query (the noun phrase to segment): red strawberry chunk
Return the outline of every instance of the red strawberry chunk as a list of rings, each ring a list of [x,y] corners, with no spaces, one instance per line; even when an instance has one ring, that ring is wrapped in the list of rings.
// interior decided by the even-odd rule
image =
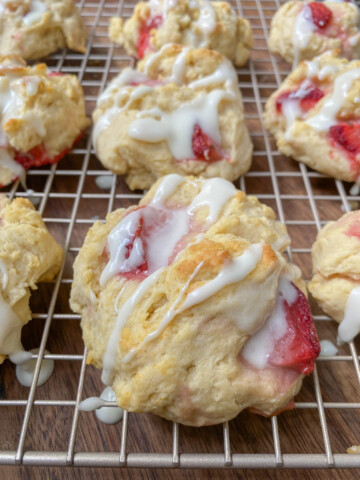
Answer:
[[[358,155],[360,152],[360,123],[346,123],[344,122],[330,127],[329,134],[331,139],[335,145],[340,147],[347,151],[350,155]]]
[[[313,108],[320,99],[323,98],[324,94],[321,89],[317,87],[313,87],[307,91],[305,95],[300,101],[300,105],[303,111],[306,112]]]
[[[327,6],[322,3],[316,2],[311,2],[307,5],[309,9],[310,8],[312,16],[312,22],[320,29],[325,29],[328,25],[332,18],[332,12]]]
[[[126,260],[129,258],[134,247],[135,240],[140,239],[144,248],[144,238],[143,240],[144,232],[144,218],[142,214],[139,221],[138,227],[133,236],[131,237],[130,242],[127,246],[127,252],[125,256]],[[122,275],[128,278],[133,278],[145,275],[145,273],[148,269],[148,265],[146,255],[144,255],[143,262],[134,269],[127,272],[122,273]]]
[[[320,352],[320,347],[311,312],[310,307],[304,294],[294,285],[297,291],[297,297],[294,303],[290,305],[284,299],[284,306],[286,314],[287,330],[283,337],[275,341],[273,352],[269,355],[269,363],[274,366],[287,367],[303,374],[310,374],[313,370],[315,361]]]
[[[74,145],[80,141],[82,134],[80,134],[75,140],[73,144],[70,148],[65,149],[57,155],[53,157],[49,157],[45,148],[44,145],[38,145],[34,147],[26,153],[18,151],[15,151],[14,159],[26,169],[28,169],[31,167],[37,167],[42,166],[48,164],[55,164],[61,159],[71,150]]]
[[[204,133],[199,125],[195,125],[192,138],[192,146],[194,154],[197,160],[201,161],[205,161],[209,163],[217,162],[225,157],[224,156],[221,151],[219,147],[215,144],[209,136]]]
[[[284,102],[288,100],[292,100],[293,101],[298,100],[301,108],[304,113],[306,113],[316,105],[316,104],[324,95],[323,91],[319,88],[315,86],[309,85],[309,87],[305,89],[299,87],[299,89],[292,91],[286,91],[280,94],[276,100],[276,109],[278,113],[282,113],[282,107]]]
[[[156,29],[160,27],[163,22],[163,18],[160,14],[156,16],[148,19],[140,25],[137,44],[137,48],[138,58],[141,59],[146,55],[147,51],[151,48],[150,41],[150,33],[152,29]]]
[[[349,236],[357,237],[360,241],[360,221],[358,220],[354,221],[345,232],[346,235]]]

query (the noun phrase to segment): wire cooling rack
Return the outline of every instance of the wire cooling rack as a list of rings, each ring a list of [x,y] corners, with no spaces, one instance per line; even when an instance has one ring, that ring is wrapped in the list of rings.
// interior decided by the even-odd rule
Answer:
[[[102,168],[95,155],[88,134],[72,153],[57,165],[28,171],[27,181],[29,190],[23,191],[17,183],[7,190],[9,197],[27,196],[36,204],[50,231],[64,247],[65,259],[57,279],[53,283],[41,285],[32,297],[33,320],[23,329],[23,342],[26,349],[40,346],[33,384],[28,390],[16,382],[14,366],[7,360],[0,369],[0,464],[16,465],[89,466],[185,468],[325,468],[360,467],[360,456],[345,454],[349,446],[360,443],[359,423],[360,417],[360,377],[359,358],[354,343],[340,347],[337,356],[319,358],[314,373],[305,380],[293,411],[268,419],[244,412],[231,422],[218,426],[197,429],[180,426],[151,415],[126,413],[121,423],[111,426],[101,424],[93,413],[79,412],[78,405],[83,398],[99,395],[102,390],[99,371],[85,364],[86,351],[81,340],[80,317],[71,312],[68,301],[72,278],[72,264],[88,229],[95,219],[104,219],[107,212],[136,203],[142,194],[129,191],[123,181]],[[358,207],[360,198],[349,196],[349,185],[325,177],[278,153],[274,141],[264,128],[261,117],[266,99],[289,72],[289,66],[269,54],[267,47],[270,20],[279,6],[279,0],[250,0],[233,2],[233,6],[252,23],[255,40],[251,63],[238,71],[239,81],[243,94],[247,121],[255,148],[252,169],[237,183],[241,189],[274,208],[280,220],[286,224],[292,239],[292,248],[288,250],[289,257],[302,268],[305,277],[309,280],[311,272],[310,250],[317,232],[327,220],[336,219],[345,211]],[[65,51],[47,58],[47,62],[51,69],[77,74],[84,88],[88,115],[93,110],[96,99],[109,80],[133,61],[119,48],[108,42],[107,33],[108,19],[114,15],[130,16],[135,3],[102,0],[98,3],[82,1],[79,5],[89,30],[88,47],[84,55]],[[320,339],[336,340],[337,326],[313,306]],[[36,381],[43,357],[55,359],[55,372],[47,384],[37,388]],[[99,175],[107,176],[110,182],[108,191],[99,189],[94,182]],[[44,356],[45,347],[52,353]]]

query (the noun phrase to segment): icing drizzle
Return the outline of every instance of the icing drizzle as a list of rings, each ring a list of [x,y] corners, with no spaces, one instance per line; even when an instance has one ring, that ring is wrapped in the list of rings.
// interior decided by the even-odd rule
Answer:
[[[117,352],[122,329],[128,320],[134,308],[140,301],[144,302],[147,294],[171,259],[175,247],[189,232],[191,218],[200,207],[208,207],[208,213],[205,222],[208,226],[216,220],[227,202],[236,194],[236,189],[231,183],[224,180],[215,178],[201,182],[202,188],[186,209],[179,208],[172,211],[178,216],[174,222],[182,227],[176,230],[176,235],[169,241],[166,227],[156,241],[149,242],[156,245],[156,249],[149,251],[147,263],[154,266],[148,270],[150,274],[138,286],[132,295],[117,311],[117,317],[114,328],[109,338],[104,358],[102,380],[108,386],[112,381],[112,373]],[[254,269],[261,257],[262,251],[262,245],[252,245],[239,257],[235,258],[220,271],[217,277],[197,289],[186,295],[187,288],[202,266],[202,262],[197,266],[192,274],[156,330],[146,337],[143,344],[137,348],[157,337],[170,321],[180,312],[202,302],[227,285],[238,282]],[[129,219],[131,212],[110,233],[108,239],[110,256],[109,261],[102,273],[100,281],[102,285],[115,275],[123,270],[123,261],[126,244],[125,232],[133,231],[132,221],[136,222],[137,218]],[[178,186],[186,180],[181,176],[173,174],[165,177],[159,186],[150,204],[131,213],[136,215],[147,208],[158,210],[157,215],[161,215],[163,211],[169,211],[164,204],[167,198],[173,194]],[[136,348],[123,359],[125,363],[136,353]],[[159,255],[165,248],[166,254]],[[176,308],[181,303],[180,309]]]
[[[193,89],[206,88],[212,86],[218,86],[215,90],[201,94],[193,100],[182,105],[174,111],[168,113],[158,108],[149,109],[138,113],[136,119],[130,124],[128,132],[130,137],[144,142],[155,143],[166,141],[174,158],[180,160],[196,158],[193,150],[192,139],[195,125],[199,125],[204,133],[210,137],[215,143],[221,145],[221,138],[218,121],[218,105],[223,100],[234,101],[238,96],[236,72],[226,58],[223,63],[212,73],[202,78],[190,82],[187,87]],[[97,148],[98,137],[104,130],[108,128],[118,114],[132,105],[134,101],[154,92],[157,86],[169,83],[184,85],[184,79],[187,56],[190,48],[183,48],[174,61],[170,76],[155,81],[149,78],[149,71],[154,64],[171,45],[164,45],[160,51],[150,56],[145,62],[144,73],[130,69],[126,69],[112,81],[98,99],[97,106],[106,110],[98,119],[94,127],[92,136],[94,148]],[[112,106],[107,107],[107,102],[114,96]],[[181,121],[182,129],[177,128]]]

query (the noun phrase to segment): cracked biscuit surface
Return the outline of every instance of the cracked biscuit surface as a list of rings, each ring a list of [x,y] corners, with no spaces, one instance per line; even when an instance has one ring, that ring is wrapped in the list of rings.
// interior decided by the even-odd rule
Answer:
[[[62,259],[62,249],[49,233],[39,213],[34,208],[30,201],[21,197],[10,202],[5,195],[0,194],[0,329],[0,364],[9,355],[21,351],[21,329],[31,318],[31,313],[29,305],[30,289],[35,290],[38,282],[51,281],[59,270]]]
[[[271,52],[281,55],[287,62],[292,63],[296,66],[301,60],[309,60],[329,50],[338,49],[348,60],[360,58],[360,36],[359,32],[360,22],[360,12],[355,2],[340,2],[332,1],[318,2],[288,1],[281,6],[272,19],[269,40],[269,48]]]
[[[344,214],[337,222],[330,222],[320,231],[312,248],[313,276],[308,288],[312,295],[318,302],[323,310],[331,317],[339,323],[343,321],[349,296],[353,290],[360,287],[360,210]]]
[[[305,163],[310,167],[329,176],[350,182],[358,179],[360,172],[360,106],[359,99],[360,77],[360,61],[349,61],[338,57],[338,52],[334,51],[320,56],[311,61],[304,61],[285,79],[280,88],[271,95],[267,102],[264,115],[265,126],[275,136],[279,151],[288,156]]]
[[[126,69],[112,81],[99,98],[93,116],[94,123],[93,143],[102,164],[117,174],[126,174],[125,179],[131,189],[148,189],[160,176],[172,173],[199,175],[210,177],[220,176],[233,181],[250,168],[252,153],[252,144],[244,119],[244,111],[241,94],[237,84],[237,75],[230,62],[221,55],[206,49],[189,49],[176,45],[168,45],[138,64],[137,70]]]
[[[247,62],[253,43],[252,32],[250,24],[247,20],[237,15],[228,2],[210,2],[206,0],[176,0],[169,2],[160,0],[151,2],[141,2],[136,5],[133,16],[124,23],[122,18],[113,17],[110,22],[109,35],[111,40],[125,47],[128,53],[140,59],[152,52],[160,50],[165,44],[174,43],[190,47],[200,47],[217,51],[226,57],[237,66],[242,66]]]
[[[24,179],[26,169],[32,166],[39,166],[50,163],[55,163],[67,153],[81,136],[85,128],[89,125],[89,121],[85,114],[85,106],[82,88],[76,76],[48,72],[45,64],[39,64],[33,67],[27,66],[22,59],[14,55],[0,57],[0,81],[1,103],[0,126],[0,186],[8,185],[17,178]]]
[[[4,55],[11,54],[16,54],[26,59],[30,60],[42,58],[61,48],[69,48],[85,54],[87,34],[85,26],[77,8],[72,0],[10,0],[2,2],[0,14],[0,54]]]
[[[219,423],[234,417],[242,410],[250,407],[268,415],[285,408],[300,388],[303,375],[311,372],[319,347],[306,297],[289,279],[298,284],[301,274],[295,266],[287,264],[281,253],[290,242],[285,227],[275,220],[274,212],[254,197],[248,197],[224,179],[199,179],[172,174],[160,179],[136,206],[115,211],[108,215],[105,224],[98,222],[90,229],[74,265],[74,281],[71,293],[71,308],[82,315],[81,323],[84,341],[88,349],[87,362],[103,369],[102,381],[114,389],[119,406],[130,411],[150,412],[184,424],[198,426]]]

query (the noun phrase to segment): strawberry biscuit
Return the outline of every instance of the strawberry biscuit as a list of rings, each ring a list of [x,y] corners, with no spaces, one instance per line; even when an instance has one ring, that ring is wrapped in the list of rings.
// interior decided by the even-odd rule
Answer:
[[[272,18],[269,42],[269,50],[280,55],[288,62],[293,63],[295,67],[300,61],[305,59],[309,60],[326,51],[338,48],[342,55],[351,60],[360,58],[360,12],[354,1],[327,1],[323,2],[294,0],[284,3]]]
[[[79,12],[72,0],[2,0],[0,10],[0,55],[16,54],[26,59],[35,59],[42,58],[59,49],[67,47],[80,52],[85,53],[87,33]]]
[[[220,2],[204,0],[153,0],[149,2],[141,2],[136,5],[133,16],[123,24],[123,19],[115,17],[111,19],[109,34],[111,40],[125,47],[128,53],[140,59],[152,52],[160,50],[165,44],[174,43],[185,46],[215,50],[227,57],[237,66],[242,66],[247,62],[253,43],[252,32],[249,22],[243,18],[238,16],[228,2]]]
[[[329,222],[319,233],[312,249],[313,277],[309,285],[309,289],[314,298],[318,301],[322,309],[335,320],[340,323],[339,330],[339,340],[350,341],[360,332],[360,210],[343,215],[337,222]]]
[[[94,123],[93,142],[100,160],[104,166],[117,174],[126,174],[126,181],[131,189],[147,189],[162,175],[170,173],[201,175],[205,177],[221,176],[229,180],[235,180],[251,166],[252,145],[244,120],[242,98],[237,83],[237,75],[231,63],[219,53],[204,49],[193,49],[176,45],[168,45],[138,64],[137,70],[127,69],[114,79],[99,98],[93,117]]]
[[[129,411],[150,412],[187,425],[201,426],[219,423],[231,419],[247,407],[267,415],[289,407],[289,403],[300,388],[303,377],[312,371],[320,348],[306,296],[296,284],[301,283],[299,270],[286,262],[281,253],[289,243],[285,227],[275,220],[274,212],[254,197],[247,197],[229,182],[221,178],[199,179],[171,174],[159,180],[136,207],[118,210],[108,215],[105,224],[98,222],[90,229],[74,265],[74,281],[71,294],[71,307],[82,316],[81,326],[88,351],[87,361],[103,369],[102,381],[114,389],[118,405]]]
[[[85,115],[85,107],[82,89],[77,78],[72,75],[65,75],[48,73],[45,63],[31,67],[27,66],[21,58],[13,56],[0,57],[0,90],[1,94],[0,135],[0,186],[8,185],[17,178],[24,179],[26,169],[32,166],[39,166],[50,163],[56,163],[69,151],[90,122]]]
[[[29,307],[30,289],[36,289],[36,283],[44,281],[51,281],[59,270],[62,259],[62,249],[49,233],[39,213],[35,211],[33,205],[26,199],[18,198],[10,202],[5,195],[0,194],[0,329],[0,363],[2,363],[6,356],[17,353],[22,350],[21,341],[21,329],[31,318],[31,312]]]
[[[354,61],[350,62],[345,59],[340,59],[334,52],[324,54],[311,61],[302,62],[285,80],[279,89],[273,93],[267,102],[264,117],[266,126],[276,138],[278,149],[283,153],[305,163],[312,168],[335,178],[351,182],[358,179],[360,172],[360,61]]]

